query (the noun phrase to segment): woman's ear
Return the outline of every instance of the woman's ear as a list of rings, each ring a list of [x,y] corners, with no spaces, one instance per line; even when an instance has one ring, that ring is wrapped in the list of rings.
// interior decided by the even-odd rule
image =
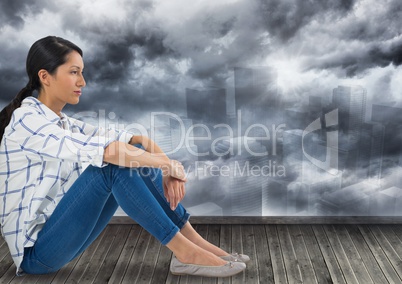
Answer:
[[[47,70],[43,69],[42,69],[38,72],[38,76],[41,83],[46,86],[49,86],[50,82],[49,79],[50,79],[50,75]]]

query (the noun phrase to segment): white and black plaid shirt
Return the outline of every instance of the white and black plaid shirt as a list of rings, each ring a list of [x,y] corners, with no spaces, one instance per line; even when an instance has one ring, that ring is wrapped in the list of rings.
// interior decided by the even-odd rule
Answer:
[[[133,135],[125,131],[108,130],[90,125],[83,122],[69,117],[64,114],[60,117],[34,97],[28,97],[23,101],[22,106],[14,111],[11,121],[7,127],[0,145],[0,218],[1,232],[7,243],[12,257],[17,267],[18,274],[23,257],[24,247],[34,246],[38,233],[52,213],[60,200],[81,173],[85,164],[90,164],[100,167],[104,165],[103,160],[104,148],[112,142],[117,140],[128,143]]]

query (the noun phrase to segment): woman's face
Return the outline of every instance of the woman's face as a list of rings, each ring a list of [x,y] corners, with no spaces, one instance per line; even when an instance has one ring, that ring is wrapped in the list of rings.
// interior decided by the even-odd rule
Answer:
[[[81,56],[78,52],[74,51],[67,56],[67,60],[64,64],[59,66],[56,71],[55,74],[50,76],[50,82],[48,91],[51,95],[53,102],[57,104],[77,104],[81,95],[81,90],[86,84],[83,75],[84,64]]]

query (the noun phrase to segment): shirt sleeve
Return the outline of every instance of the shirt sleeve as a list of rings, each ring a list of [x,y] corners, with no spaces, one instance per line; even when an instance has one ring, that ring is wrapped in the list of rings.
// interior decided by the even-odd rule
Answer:
[[[73,127],[69,129],[64,129],[55,122],[50,121],[41,115],[33,112],[29,113],[25,113],[19,119],[15,119],[7,136],[8,143],[13,142],[20,147],[20,149],[29,159],[39,161],[56,160],[86,163],[99,167],[104,166],[103,160],[104,150],[110,143],[117,140],[126,142],[129,135],[127,132],[111,130],[104,130],[93,128],[92,130],[80,131],[75,132]]]
[[[72,132],[79,132],[86,135],[97,136],[114,137],[117,139],[114,139],[125,143],[129,143],[133,135],[133,134],[124,130],[118,130],[113,128],[109,128],[97,127],[95,126],[73,118],[69,118],[70,127],[72,130]]]

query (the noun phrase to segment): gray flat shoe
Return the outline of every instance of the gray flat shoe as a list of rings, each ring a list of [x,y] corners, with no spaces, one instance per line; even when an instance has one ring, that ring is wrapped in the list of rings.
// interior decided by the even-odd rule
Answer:
[[[207,266],[191,264],[186,264],[181,262],[175,257],[173,257],[170,266],[170,270],[172,274],[177,275],[191,275],[209,277],[227,277],[232,276],[238,273],[243,271],[247,266],[242,262],[229,262],[222,266]]]
[[[249,261],[250,261],[250,257],[244,254],[233,253],[226,256],[221,256],[220,258],[227,261],[237,262],[241,262],[245,263]]]

